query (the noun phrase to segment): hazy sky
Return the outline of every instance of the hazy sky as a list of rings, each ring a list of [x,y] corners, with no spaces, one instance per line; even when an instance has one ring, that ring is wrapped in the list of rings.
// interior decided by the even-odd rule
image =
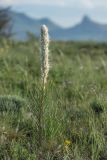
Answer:
[[[107,0],[0,0],[0,5],[4,5],[8,6],[8,5],[12,6],[13,9],[28,14],[28,15],[36,18],[47,17],[54,21],[55,22],[63,26],[68,27],[66,26],[71,26],[79,22],[84,15],[88,15],[93,19],[99,22],[103,23],[107,23]]]

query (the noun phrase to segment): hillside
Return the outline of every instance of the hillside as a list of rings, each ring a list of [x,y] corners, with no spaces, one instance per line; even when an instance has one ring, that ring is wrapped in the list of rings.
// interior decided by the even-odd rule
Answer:
[[[62,38],[64,37],[66,40],[78,40],[82,41],[81,40],[85,41],[89,40],[96,41],[107,41],[107,27],[106,25],[102,25],[96,22],[92,21],[89,17],[85,16],[80,23],[81,24],[78,24],[72,28],[67,29],[65,32],[63,37]]]
[[[107,40],[107,25],[103,25],[93,21],[88,16],[84,16],[81,22],[73,27],[65,28],[62,27],[56,24],[50,20],[46,18],[40,19],[33,19],[22,13],[17,13],[12,11],[10,14],[12,19],[13,27],[12,31],[14,34],[14,38],[21,40],[26,40],[27,38],[27,32],[31,32],[32,33],[38,37],[40,33],[40,27],[42,24],[46,24],[47,25],[49,29],[50,37],[55,40],[66,40],[83,41],[93,41],[106,42]]]
[[[40,34],[40,28],[42,24],[46,24],[49,28],[50,33],[54,31],[55,30],[59,29],[61,28],[57,25],[53,23],[53,22],[46,18],[40,19],[33,19],[22,13],[10,12],[11,20],[12,18],[13,27],[12,32],[16,34],[13,36],[17,39],[22,40],[26,40],[27,38],[27,34],[25,33],[30,32],[32,33],[38,37]]]

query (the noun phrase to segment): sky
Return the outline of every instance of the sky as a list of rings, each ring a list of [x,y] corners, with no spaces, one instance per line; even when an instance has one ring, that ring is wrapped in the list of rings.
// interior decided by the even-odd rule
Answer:
[[[107,24],[107,0],[0,0],[0,5],[3,6],[11,6],[13,10],[20,12],[25,13],[31,17],[36,18],[48,18],[55,22],[56,23],[64,27],[68,27],[72,26],[81,21],[82,17],[85,15],[87,15],[92,19],[98,22]]]

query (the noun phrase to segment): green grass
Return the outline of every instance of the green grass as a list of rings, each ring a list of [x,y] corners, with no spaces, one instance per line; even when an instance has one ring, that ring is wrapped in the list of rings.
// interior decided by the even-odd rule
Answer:
[[[39,42],[36,40],[25,42],[20,42],[1,40],[0,43],[0,110],[3,106],[5,109],[0,111],[0,159],[3,160],[38,160],[38,155],[41,156],[41,160],[107,160],[107,44],[99,44],[90,42],[85,43],[63,42],[51,42],[50,49],[50,65],[51,65],[46,92],[44,105],[43,126],[43,140],[42,149],[38,148],[39,144],[38,125],[38,113],[41,100],[40,70],[40,65]],[[67,139],[71,144],[65,144]],[[20,109],[14,111],[15,107]]]

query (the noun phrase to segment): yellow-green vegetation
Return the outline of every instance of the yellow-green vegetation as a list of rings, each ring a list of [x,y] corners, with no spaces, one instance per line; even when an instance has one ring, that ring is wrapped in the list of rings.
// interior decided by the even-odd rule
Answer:
[[[42,98],[41,91],[41,83],[40,60],[39,41],[32,39],[27,42],[18,42],[6,40],[0,40],[0,160],[38,160],[38,155],[41,160],[107,160],[107,44],[88,43],[60,42],[51,42],[50,47],[50,71],[45,92],[43,122],[43,132],[42,149],[39,150],[38,113]]]

